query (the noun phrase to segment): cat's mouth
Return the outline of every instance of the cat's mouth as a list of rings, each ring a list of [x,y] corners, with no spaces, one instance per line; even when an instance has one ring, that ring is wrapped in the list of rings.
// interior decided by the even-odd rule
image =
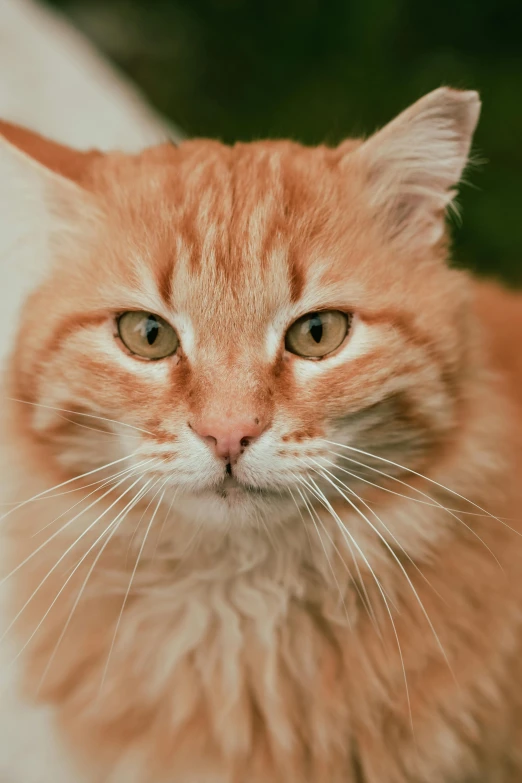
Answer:
[[[265,494],[266,491],[256,487],[242,483],[231,474],[227,470],[227,474],[223,480],[215,489],[216,494],[225,499],[239,497],[242,495]]]
[[[226,498],[230,496],[234,496],[240,493],[248,493],[250,488],[240,482],[227,470],[227,474],[221,483],[215,488],[220,497]]]

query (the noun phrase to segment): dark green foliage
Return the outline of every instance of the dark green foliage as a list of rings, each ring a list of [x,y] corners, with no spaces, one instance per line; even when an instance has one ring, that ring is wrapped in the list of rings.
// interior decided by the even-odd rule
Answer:
[[[511,0],[305,0],[73,0],[55,1],[139,84],[152,103],[192,135],[214,136],[227,140],[288,136],[307,143],[336,142],[347,135],[369,133],[424,93],[442,84],[481,90],[484,114],[476,138],[476,157],[487,162],[467,174],[473,186],[463,188],[459,199],[464,215],[463,225],[455,229],[455,259],[481,272],[522,283],[522,0]]]

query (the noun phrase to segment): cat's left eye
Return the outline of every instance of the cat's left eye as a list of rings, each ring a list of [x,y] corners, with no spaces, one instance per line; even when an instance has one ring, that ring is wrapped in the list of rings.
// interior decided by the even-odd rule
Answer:
[[[172,355],[177,351],[179,344],[179,339],[174,329],[164,320],[159,316],[141,311],[129,311],[120,316],[118,320],[118,330],[120,339],[130,352],[142,358],[158,361]]]
[[[289,329],[286,335],[285,342],[286,350],[303,358],[312,359],[321,358],[331,353],[341,346],[347,335],[351,324],[351,316],[341,311],[326,310],[307,314],[295,322]]]

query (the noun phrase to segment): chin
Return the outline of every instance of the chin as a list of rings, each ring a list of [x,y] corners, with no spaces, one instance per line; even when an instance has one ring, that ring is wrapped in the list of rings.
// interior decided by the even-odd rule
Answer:
[[[296,511],[291,497],[285,493],[231,486],[232,487],[206,488],[198,492],[179,493],[179,504],[176,509],[197,528],[204,525],[210,528],[221,528],[227,532],[233,527],[246,527],[259,528],[267,525],[274,526],[282,523]]]

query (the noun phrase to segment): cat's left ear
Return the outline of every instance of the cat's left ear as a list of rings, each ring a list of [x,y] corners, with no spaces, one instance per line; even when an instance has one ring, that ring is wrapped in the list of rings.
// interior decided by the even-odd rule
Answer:
[[[444,212],[455,196],[455,191],[468,160],[472,137],[480,114],[480,100],[477,92],[440,88],[423,97],[362,144],[355,152],[348,154],[346,160],[355,158],[362,167],[364,189],[370,204],[391,238],[434,244],[440,239],[444,231]]]

